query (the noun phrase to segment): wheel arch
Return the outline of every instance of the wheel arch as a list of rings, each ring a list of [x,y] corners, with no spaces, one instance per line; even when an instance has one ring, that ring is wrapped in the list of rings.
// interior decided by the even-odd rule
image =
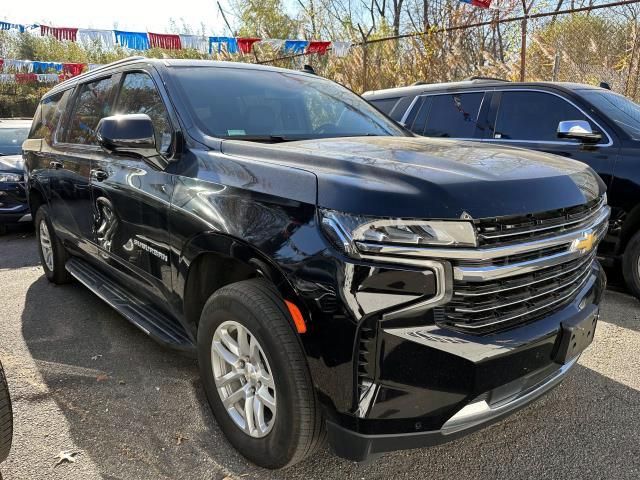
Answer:
[[[619,254],[623,254],[629,242],[636,232],[640,231],[640,204],[638,204],[631,209],[624,219],[620,234],[618,249]]]
[[[253,278],[264,278],[272,283],[284,300],[292,301],[306,314],[301,300],[281,269],[266,255],[244,241],[223,234],[209,232],[198,235],[189,241],[181,254],[178,262],[177,285],[182,298],[182,307],[186,325],[196,333],[201,313],[208,298],[219,289],[232,283]],[[293,319],[289,318],[294,329]]]
[[[29,185],[28,191],[27,200],[32,217],[35,221],[35,215],[39,207],[44,204],[48,204],[47,198],[42,187],[38,182],[32,181]]]

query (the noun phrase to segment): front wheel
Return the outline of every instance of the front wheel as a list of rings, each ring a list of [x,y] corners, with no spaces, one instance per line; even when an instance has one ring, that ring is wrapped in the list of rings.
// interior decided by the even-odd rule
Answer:
[[[68,283],[72,278],[65,268],[65,263],[68,258],[68,254],[64,246],[55,233],[50,219],[48,207],[42,204],[38,209],[35,216],[35,230],[38,244],[41,263],[46,277],[51,283],[60,284]]]
[[[240,282],[224,287],[210,297],[203,310],[198,330],[198,355],[200,371],[207,397],[216,419],[228,439],[239,452],[257,465],[267,468],[281,468],[298,462],[313,452],[324,438],[321,416],[304,353],[289,320],[285,304],[271,285],[263,280],[254,279]]]
[[[638,232],[630,240],[625,250],[622,261],[622,269],[625,282],[632,294],[638,298],[640,298],[640,232]]]

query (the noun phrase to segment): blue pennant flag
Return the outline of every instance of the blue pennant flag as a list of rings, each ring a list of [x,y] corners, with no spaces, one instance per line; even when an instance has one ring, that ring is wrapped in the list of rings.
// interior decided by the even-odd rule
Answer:
[[[237,39],[233,37],[209,37],[209,52],[210,54],[214,53],[214,44],[217,44],[217,52],[220,53],[222,52],[222,44],[226,45],[226,49],[228,53],[234,54],[238,52],[238,48]]]
[[[293,53],[295,54],[304,53],[305,50],[309,43],[308,41],[304,40],[286,40],[284,44],[284,53]]]
[[[130,32],[114,30],[116,41],[118,43],[123,47],[135,50],[145,50],[149,49],[149,42],[147,34],[142,32]]]
[[[21,33],[24,33],[25,29],[25,26],[20,24],[16,24],[0,21],[0,30],[6,30],[4,31],[13,30],[17,30]]]

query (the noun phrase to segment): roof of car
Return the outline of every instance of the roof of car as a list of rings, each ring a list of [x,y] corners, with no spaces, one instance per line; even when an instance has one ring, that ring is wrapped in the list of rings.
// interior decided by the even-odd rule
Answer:
[[[167,67],[218,67],[244,69],[293,73],[309,76],[317,78],[315,75],[295,70],[285,69],[277,67],[239,62],[232,62],[194,59],[164,59],[150,58],[142,56],[135,56],[116,61],[105,65],[62,82],[55,86],[47,95],[62,90],[66,89],[94,76],[99,76],[105,72],[113,68],[138,63],[161,65]]]
[[[552,87],[570,90],[599,89],[601,88],[584,84],[565,82],[511,82],[503,80],[493,79],[474,79],[455,82],[423,84],[364,92],[363,96],[370,99],[372,98],[379,99],[407,96],[412,94],[416,95],[428,92],[437,91],[452,91],[470,88],[519,88]]]
[[[32,118],[21,117],[16,118],[0,118],[0,128],[10,128],[23,127],[30,128],[32,122]]]

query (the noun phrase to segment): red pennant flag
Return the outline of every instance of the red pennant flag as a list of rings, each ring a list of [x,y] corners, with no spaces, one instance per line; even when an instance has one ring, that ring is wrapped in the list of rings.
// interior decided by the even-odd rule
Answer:
[[[306,51],[307,54],[316,53],[320,55],[326,54],[328,48],[332,43],[328,41],[310,41]]]
[[[178,50],[182,49],[181,41],[179,35],[175,34],[160,34],[152,33],[148,32],[149,44],[151,48],[159,48],[171,50]]]
[[[45,36],[49,35],[55,38],[60,41],[63,40],[76,41],[76,39],[78,28],[59,28],[42,25],[40,26],[41,32],[41,36]]]
[[[490,8],[490,7],[492,0],[472,0],[471,3],[474,6],[487,9]]]
[[[81,74],[84,69],[86,65],[82,63],[63,63],[62,65],[63,69],[63,73],[60,77],[70,78]]]
[[[15,75],[15,79],[16,83],[32,83],[37,81],[37,74],[33,73],[16,73]]]
[[[243,53],[250,53],[252,49],[253,45],[262,40],[259,38],[236,38],[239,50]]]

